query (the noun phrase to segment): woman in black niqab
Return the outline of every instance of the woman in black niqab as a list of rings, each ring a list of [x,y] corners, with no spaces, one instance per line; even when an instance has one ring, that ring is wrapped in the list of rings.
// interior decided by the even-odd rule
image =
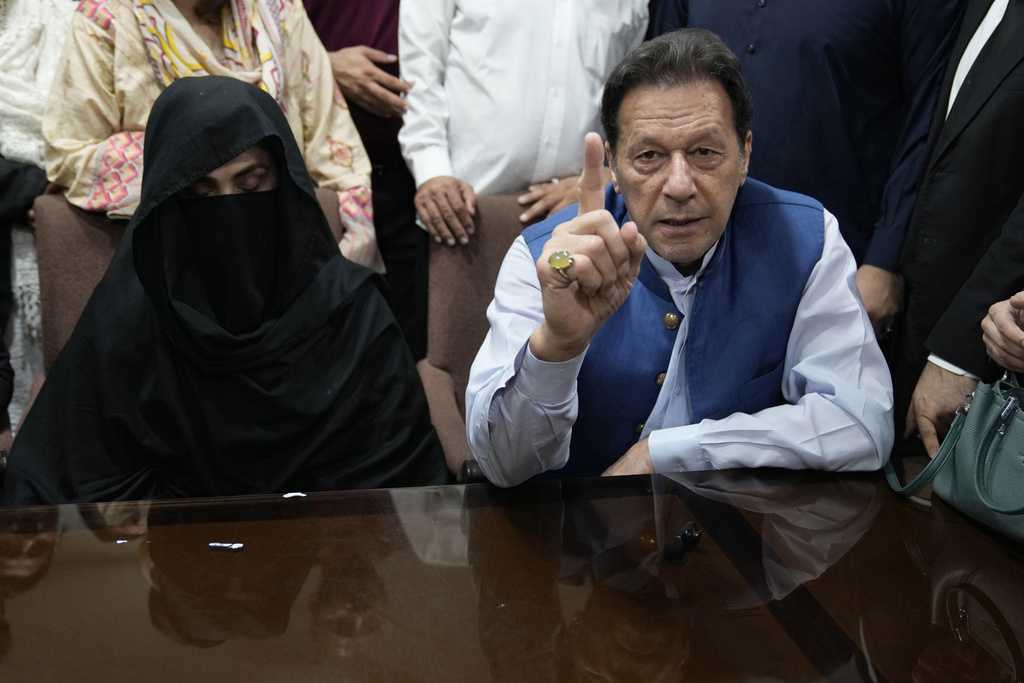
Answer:
[[[156,100],[147,127],[142,200],[113,259],[16,438],[4,484],[5,504],[82,502],[439,484],[449,477],[412,358],[370,271],[343,259],[335,245],[288,124],[276,102],[256,87],[231,78],[204,77],[177,80]],[[271,191],[212,197],[187,197],[184,190],[256,145],[273,160],[278,186]]]

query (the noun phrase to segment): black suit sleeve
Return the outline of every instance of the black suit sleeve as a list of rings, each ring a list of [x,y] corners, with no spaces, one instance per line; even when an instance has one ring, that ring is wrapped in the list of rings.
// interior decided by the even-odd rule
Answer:
[[[1024,288],[1024,193],[1022,193],[1015,207],[1004,224],[998,238],[992,243],[967,280],[944,313],[925,342],[928,350],[941,358],[985,379],[990,379],[1002,373],[988,357],[982,339],[981,322],[992,304],[1008,298]]]

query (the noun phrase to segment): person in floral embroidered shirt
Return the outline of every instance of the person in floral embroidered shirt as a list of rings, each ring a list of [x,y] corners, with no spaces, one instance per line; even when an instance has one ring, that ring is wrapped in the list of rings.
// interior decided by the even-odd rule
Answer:
[[[131,217],[139,203],[146,124],[153,102],[169,84],[182,78],[213,75],[228,76],[256,85],[274,97],[285,114],[315,185],[338,191],[340,218],[346,231],[339,246],[347,258],[382,272],[384,268],[375,241],[370,183],[370,164],[341,92],[334,83],[329,58],[313,29],[300,0],[83,0],[74,17],[43,120],[48,178],[66,189],[69,202],[84,209],[104,212],[113,217]]]

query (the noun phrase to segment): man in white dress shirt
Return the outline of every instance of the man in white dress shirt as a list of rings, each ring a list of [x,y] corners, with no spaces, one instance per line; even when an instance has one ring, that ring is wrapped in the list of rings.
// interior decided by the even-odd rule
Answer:
[[[612,67],[644,37],[648,18],[648,0],[521,0],[515,3],[498,0],[420,0],[399,5],[399,49],[402,78],[413,86],[406,97],[408,109],[398,138],[418,189],[415,202],[420,219],[435,240],[453,246],[470,242],[476,195],[520,193],[524,224],[574,202],[576,178],[581,169],[583,135],[596,128],[601,87]]]
[[[811,198],[777,190],[745,176],[751,148],[752,105],[736,58],[719,38],[702,29],[686,29],[643,44],[616,66],[605,87],[601,110],[614,186],[602,191],[600,139],[588,134],[585,167],[579,190],[580,203],[526,230],[506,255],[488,313],[491,329],[473,365],[466,399],[469,443],[487,478],[507,487],[549,470],[559,477],[757,466],[871,471],[886,462],[893,440],[891,379],[856,290],[855,263],[833,216]]]

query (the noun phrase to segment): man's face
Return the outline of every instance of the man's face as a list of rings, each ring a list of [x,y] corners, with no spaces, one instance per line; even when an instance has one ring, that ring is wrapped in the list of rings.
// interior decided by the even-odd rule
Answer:
[[[203,197],[257,192],[275,189],[278,185],[278,178],[274,162],[270,155],[263,147],[257,145],[250,148],[235,158],[189,185],[181,194],[187,197]]]
[[[751,145],[749,132],[742,151],[733,125],[731,104],[722,86],[714,80],[666,88],[647,86],[630,91],[623,101],[619,114],[620,135],[612,171],[615,188],[623,197],[631,218],[656,253],[674,264],[685,276],[696,272],[704,256],[723,234],[739,187],[745,182]]]

